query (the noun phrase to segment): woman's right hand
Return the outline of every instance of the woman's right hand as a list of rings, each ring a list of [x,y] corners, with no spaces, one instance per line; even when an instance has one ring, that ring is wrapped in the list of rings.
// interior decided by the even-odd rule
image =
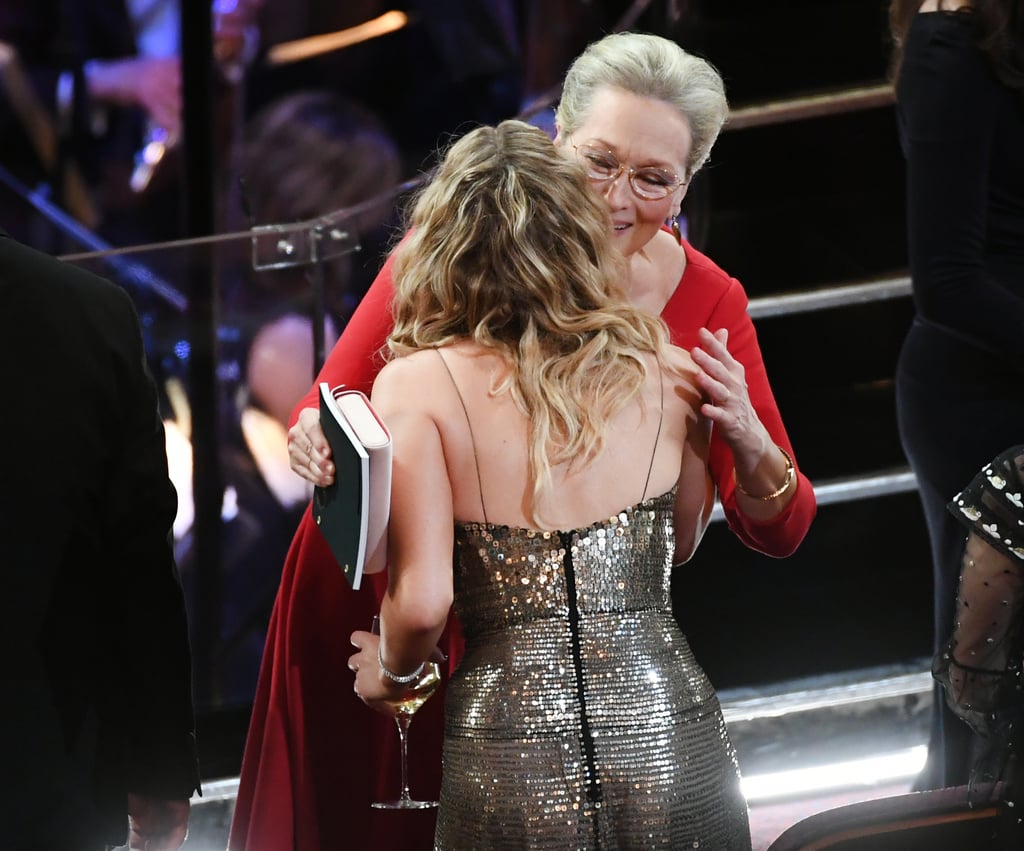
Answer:
[[[295,425],[288,431],[288,442],[289,462],[292,470],[300,476],[316,486],[326,487],[334,483],[335,468],[331,458],[331,450],[320,424],[319,410],[315,408],[305,408],[300,413]]]
[[[732,452],[738,473],[753,477],[768,454],[777,452],[769,434],[751,401],[745,377],[745,368],[728,349],[728,332],[725,328],[712,332],[705,327],[698,330],[699,345],[689,351],[698,368],[697,382],[706,396],[699,413],[709,420]]]

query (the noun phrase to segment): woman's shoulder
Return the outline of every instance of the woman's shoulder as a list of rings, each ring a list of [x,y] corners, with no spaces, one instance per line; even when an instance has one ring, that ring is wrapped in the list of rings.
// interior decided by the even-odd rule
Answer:
[[[435,349],[423,349],[393,358],[384,365],[376,377],[374,384],[375,391],[379,388],[386,391],[415,389],[424,378],[443,366]]]
[[[674,339],[678,340],[706,325],[711,318],[725,309],[725,313],[743,313],[747,306],[747,295],[741,283],[704,254],[684,240],[683,245],[687,259],[686,266],[678,286],[662,312],[662,316],[672,330]]]
[[[682,400],[692,407],[699,406],[699,401],[701,394],[697,381],[698,368],[690,353],[686,350],[677,346],[670,345],[665,351],[661,367],[661,377],[662,387],[667,391],[672,388],[671,394],[666,393],[666,398],[672,397]]]
[[[486,368],[492,366],[491,360],[497,356],[472,341],[463,340],[446,345],[412,351],[392,359],[381,369],[374,386],[383,381],[382,386],[390,390],[396,388],[417,395],[429,395],[435,392],[439,379],[451,384],[452,375],[460,376],[465,374],[467,368]]]
[[[374,406],[392,429],[407,427],[411,423],[417,427],[427,420],[437,420],[447,414],[443,402],[448,396],[442,390],[450,380],[445,374],[443,365],[435,349],[423,349],[392,359],[382,368],[373,384],[371,399]]]
[[[676,373],[688,374],[696,371],[696,365],[689,351],[679,346],[670,344],[664,349],[662,365],[671,372]],[[650,355],[649,367],[655,363],[654,354]]]

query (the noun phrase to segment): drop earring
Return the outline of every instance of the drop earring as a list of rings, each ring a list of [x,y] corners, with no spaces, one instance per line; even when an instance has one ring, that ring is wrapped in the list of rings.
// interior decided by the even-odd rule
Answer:
[[[682,236],[678,214],[670,219],[670,229],[678,244],[682,244]]]

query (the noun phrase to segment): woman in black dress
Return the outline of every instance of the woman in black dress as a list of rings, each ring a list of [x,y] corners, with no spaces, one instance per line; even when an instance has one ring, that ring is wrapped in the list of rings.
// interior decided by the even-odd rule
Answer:
[[[896,377],[898,416],[902,444],[917,478],[931,543],[934,575],[935,642],[944,642],[952,630],[963,534],[955,519],[946,513],[946,500],[986,462],[1024,434],[1024,28],[1024,3],[1019,0],[895,0],[892,7],[893,30],[901,52],[897,81],[898,114],[907,167],[908,245],[916,315],[900,355]],[[936,699],[927,768],[917,782],[920,789],[967,783],[971,765],[972,733]]]

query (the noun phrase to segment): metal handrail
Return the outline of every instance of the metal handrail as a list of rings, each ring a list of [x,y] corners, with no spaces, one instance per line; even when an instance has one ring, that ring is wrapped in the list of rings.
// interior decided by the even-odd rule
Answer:
[[[853,476],[839,478],[813,483],[814,492],[818,506],[843,503],[882,496],[917,491],[917,481],[913,472],[907,467]],[[721,504],[716,501],[709,522],[717,522],[725,519]]]
[[[880,83],[767,102],[731,110],[723,131],[734,131],[787,122],[877,108],[892,105],[895,101],[894,87],[889,83]]]
[[[884,676],[850,678],[849,682],[824,685],[819,682],[797,684],[790,690],[780,693],[773,693],[762,690],[756,696],[744,697],[738,695],[739,690],[723,690],[719,695],[726,724],[732,724],[766,718],[777,718],[792,714],[886,700],[911,698],[930,695],[935,684],[930,671],[929,660],[921,660],[918,670]],[[869,669],[863,673],[875,673]]]
[[[844,285],[835,285],[808,291],[785,293],[750,299],[748,310],[753,320],[842,307],[909,296],[911,292],[911,281],[908,275]]]
[[[827,505],[901,493],[917,491],[917,479],[909,467],[902,468],[863,475],[828,480],[814,485],[814,489],[818,505]]]

